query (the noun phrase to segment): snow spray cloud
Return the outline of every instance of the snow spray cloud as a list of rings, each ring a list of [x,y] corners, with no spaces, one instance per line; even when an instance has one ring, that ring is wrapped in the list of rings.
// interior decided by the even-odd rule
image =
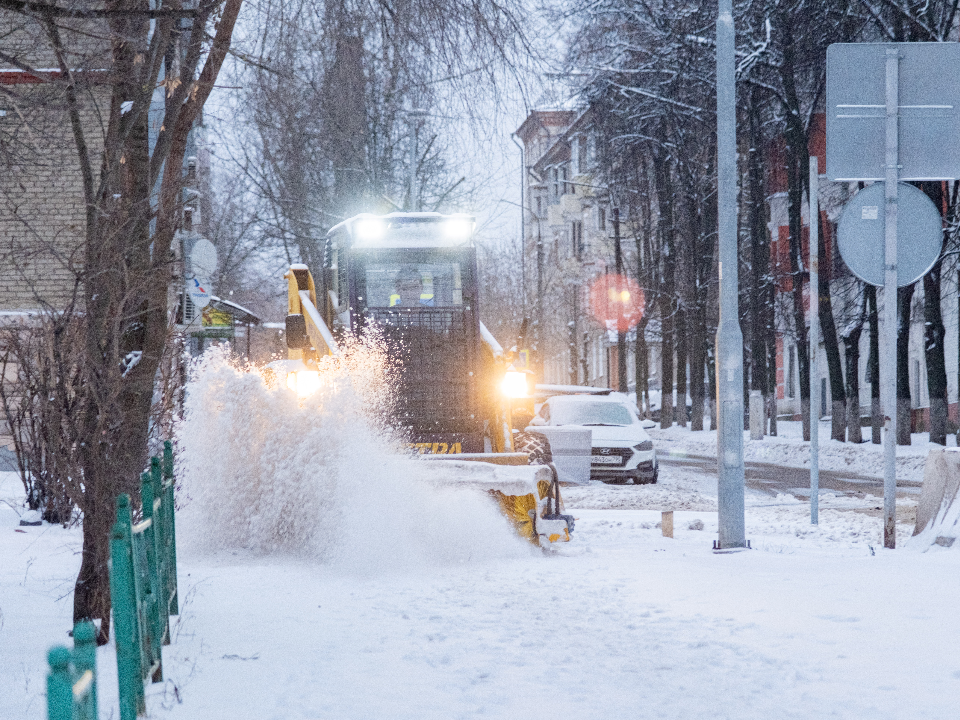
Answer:
[[[374,344],[349,343],[342,360],[321,363],[317,392],[301,399],[268,369],[237,366],[223,349],[207,351],[194,366],[187,392],[184,418],[177,429],[178,471],[185,500],[178,529],[186,544],[207,550],[242,549],[257,555],[285,554],[315,559],[365,572],[393,568],[454,564],[522,555],[529,552],[486,496],[479,492],[435,486],[424,474],[424,463],[406,454],[381,419],[390,399],[383,356]]]

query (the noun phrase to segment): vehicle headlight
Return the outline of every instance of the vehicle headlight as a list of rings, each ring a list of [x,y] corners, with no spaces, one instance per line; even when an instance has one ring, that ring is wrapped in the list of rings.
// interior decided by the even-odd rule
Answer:
[[[647,441],[642,441],[634,446],[634,449],[641,452],[650,451],[654,450],[652,440],[645,440]]]
[[[520,398],[527,397],[528,393],[527,380],[527,374],[519,371],[507,371],[501,384],[501,390],[506,397],[511,398]]]
[[[288,373],[286,383],[288,388],[294,391],[299,398],[304,398],[316,392],[320,387],[319,371],[302,370]]]
[[[474,226],[474,220],[470,217],[453,217],[444,222],[444,236],[447,241],[454,243],[460,243],[465,242],[469,239],[473,232]]]
[[[375,242],[380,240],[385,236],[387,228],[385,223],[381,218],[374,216],[369,216],[358,220],[354,224],[353,231],[356,237],[361,243],[366,242]]]

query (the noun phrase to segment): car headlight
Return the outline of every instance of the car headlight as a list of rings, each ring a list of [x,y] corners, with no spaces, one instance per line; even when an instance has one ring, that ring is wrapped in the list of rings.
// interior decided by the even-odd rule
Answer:
[[[642,441],[634,446],[634,449],[640,452],[651,451],[654,449],[652,440],[645,440],[647,441]]]

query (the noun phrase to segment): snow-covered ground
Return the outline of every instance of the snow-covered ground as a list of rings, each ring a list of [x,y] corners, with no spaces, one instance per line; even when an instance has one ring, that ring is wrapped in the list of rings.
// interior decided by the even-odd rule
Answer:
[[[174,644],[164,648],[165,681],[147,688],[151,718],[219,719],[517,718],[753,718],[955,719],[960,695],[960,613],[960,551],[911,547],[909,523],[898,526],[898,550],[881,549],[879,518],[866,512],[876,499],[821,496],[820,526],[810,526],[808,505],[793,497],[747,491],[747,532],[754,550],[723,555],[710,551],[717,528],[715,480],[703,471],[664,463],[658,486],[587,486],[566,488],[567,509],[578,519],[573,541],[542,553],[521,541],[469,491],[432,493],[419,477],[417,464],[369,448],[367,458],[337,456],[336,448],[368,437],[335,421],[316,433],[339,440],[322,451],[291,458],[288,447],[261,422],[287,400],[214,367],[195,399],[183,453],[184,510],[178,520],[181,615],[173,621]],[[45,654],[50,644],[67,641],[81,538],[78,529],[16,526],[23,493],[13,473],[0,475],[0,701],[0,719],[44,718]],[[233,522],[211,504],[215,489],[238,491],[254,472],[277,489],[255,513],[233,503],[243,522]],[[101,718],[116,718],[116,670],[112,644],[99,649]],[[262,437],[237,425],[234,438],[206,391],[215,386],[244,405],[233,421],[260,428]],[[662,509],[675,509],[675,539],[664,538],[658,525]],[[281,501],[286,487],[304,500],[285,505],[298,518],[286,524]],[[241,454],[233,463],[213,463],[214,448]],[[306,492],[311,478],[324,488],[330,503]],[[301,421],[319,420],[308,405],[292,413]]]

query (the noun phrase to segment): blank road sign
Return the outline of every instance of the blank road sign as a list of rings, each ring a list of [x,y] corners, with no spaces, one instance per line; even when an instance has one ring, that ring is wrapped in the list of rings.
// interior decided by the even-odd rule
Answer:
[[[865,282],[881,288],[884,284],[885,227],[885,185],[881,183],[862,189],[848,201],[841,215],[838,227],[838,251],[851,272]],[[943,235],[941,215],[936,206],[925,193],[912,185],[898,184],[897,260],[897,285],[901,287],[911,284],[926,274],[940,256]]]
[[[830,180],[885,180],[886,48],[896,48],[899,52],[899,180],[932,180],[960,178],[960,43],[857,43],[829,45],[827,52],[826,174]]]

